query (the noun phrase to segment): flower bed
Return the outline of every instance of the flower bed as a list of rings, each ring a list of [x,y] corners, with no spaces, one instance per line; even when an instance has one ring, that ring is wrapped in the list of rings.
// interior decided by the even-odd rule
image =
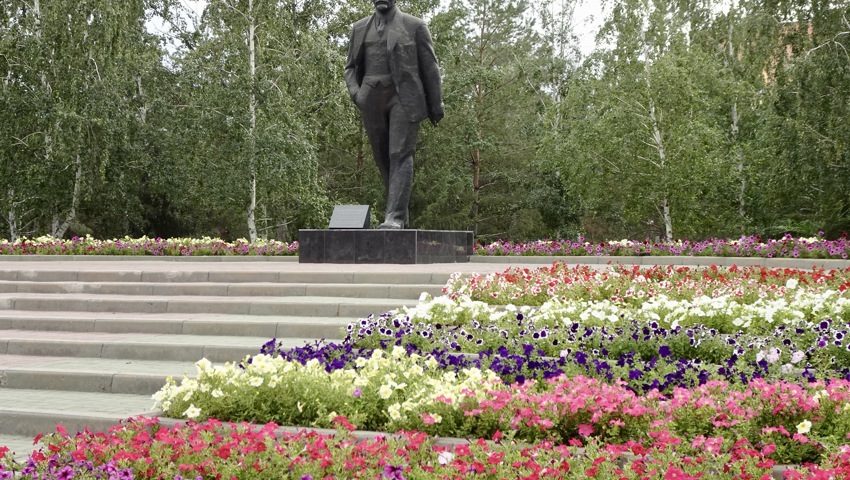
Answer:
[[[126,425],[107,436],[73,437],[59,434],[48,441],[53,459],[40,452],[30,459],[28,474],[109,478],[130,467],[143,478],[215,478],[213,474],[232,475],[232,462],[247,468],[238,478],[278,478],[285,470],[291,478],[461,478],[474,473],[490,478],[559,478],[569,471],[574,476],[604,478],[766,478],[778,463],[817,464],[785,471],[785,478],[843,478],[850,474],[850,347],[847,293],[850,271],[742,269],[614,268],[606,272],[556,265],[538,270],[510,269],[500,275],[453,278],[446,287],[447,296],[425,300],[418,306],[360,320],[348,326],[349,337],[341,344],[322,342],[284,351],[271,339],[258,355],[218,367],[200,360],[197,375],[168,383],[153,399],[168,416],[204,422],[163,430],[148,421]],[[213,419],[339,429],[335,439],[315,434],[273,435],[274,427],[223,426]],[[347,431],[353,428],[400,433],[396,436],[357,443]],[[481,439],[454,450],[432,444],[435,436]],[[235,430],[249,447],[228,440]],[[601,304],[612,305],[617,311],[602,314]],[[507,297],[532,305],[504,304]]]
[[[836,240],[827,240],[821,237],[795,238],[788,234],[780,239],[763,239],[759,236],[744,236],[737,240],[727,239],[711,239],[700,241],[683,240],[672,242],[659,242],[626,240],[595,243],[586,242],[582,237],[576,241],[564,240],[544,240],[522,243],[499,241],[485,245],[476,243],[475,250],[476,255],[499,256],[711,256],[734,257],[847,259],[850,252],[850,245],[846,233]]]
[[[747,385],[713,381],[692,389],[674,388],[668,397],[653,389],[643,395],[636,394],[620,381],[610,383],[581,376],[560,376],[544,381],[504,385],[491,370],[463,369],[460,374],[442,370],[432,357],[409,356],[398,346],[388,356],[376,349],[369,359],[360,358],[353,366],[328,372],[316,359],[303,364],[261,354],[240,365],[213,366],[200,361],[196,378],[185,377],[179,385],[171,381],[153,397],[168,416],[197,419],[213,418],[277,423],[308,427],[331,427],[338,416],[343,415],[358,429],[384,431],[419,431],[441,436],[489,438],[499,432],[514,432],[514,439],[524,442],[550,441],[560,445],[586,437],[615,445],[652,442],[651,432],[660,428],[689,444],[710,438],[730,444],[744,437],[753,445],[776,445],[771,457],[784,462],[815,461],[838,445],[842,446],[850,430],[850,382],[838,380],[805,384],[751,380]]]
[[[429,299],[417,306],[349,324],[349,336],[342,345],[324,343],[283,351],[272,341],[244,364],[216,368],[201,362],[197,378],[169,384],[154,398],[167,414],[180,417],[268,421],[297,425],[327,427],[341,414],[359,428],[389,431],[416,430],[443,436],[488,437],[498,431],[516,431],[516,438],[526,442],[551,441],[560,444],[587,437],[612,445],[649,441],[648,432],[662,425],[687,444],[713,438],[730,444],[743,438],[754,445],[775,445],[769,457],[782,461],[820,461],[843,445],[850,430],[850,406],[845,398],[850,376],[850,354],[845,338],[850,326],[845,316],[847,272],[747,269],[636,268],[597,272],[580,267],[570,268],[557,265],[536,271],[511,269],[500,275],[451,280],[446,288],[448,296]],[[717,319],[705,313],[696,316],[715,326],[686,322],[676,309],[647,319],[638,314],[664,291],[676,293],[682,301],[707,290],[715,301],[733,290],[744,305],[761,306],[746,331],[732,333],[738,326],[728,308]],[[468,297],[499,298],[489,294],[494,288],[520,298],[540,299],[534,289],[542,284],[575,319],[553,315],[545,300],[540,307],[492,305]],[[618,290],[637,292],[615,300],[625,308],[616,318],[591,314],[593,302]],[[769,313],[778,317],[777,309],[763,308],[767,301],[790,303],[791,316],[780,322],[766,321]],[[800,315],[802,298],[808,305],[819,305]]]
[[[175,480],[217,478],[248,480],[289,478],[304,480],[346,478],[375,478],[395,480],[420,479],[456,480],[472,475],[476,478],[555,479],[567,477],[609,479],[717,479],[768,478],[776,471],[774,462],[765,457],[777,448],[773,445],[756,447],[743,440],[728,444],[712,438],[700,439],[690,444],[662,429],[651,431],[649,444],[605,445],[593,440],[562,445],[545,442],[518,444],[500,432],[489,441],[480,440],[451,447],[435,445],[433,438],[423,433],[407,433],[358,442],[350,433],[347,419],[338,417],[338,433],[332,436],[308,432],[294,434],[282,433],[272,424],[257,426],[226,424],[215,421],[163,427],[155,420],[139,418],[115,427],[104,435],[87,432],[70,435],[62,430],[41,440],[48,445],[47,453],[36,453],[22,464],[12,462],[0,449],[0,479],[118,479],[151,478]],[[821,465],[785,470],[785,478],[844,478],[850,471],[847,452],[826,457]]]
[[[551,266],[536,268],[509,268],[503,272],[483,275],[453,274],[443,291],[450,299],[456,300],[463,297],[493,305],[517,305],[540,306],[551,300],[566,302],[609,302],[638,308],[659,297],[674,301],[700,299],[732,299],[740,304],[749,305],[781,299],[792,301],[796,294],[813,295],[828,292],[839,296],[850,288],[850,268],[844,270],[768,268],[758,266],[721,268],[714,266],[707,268],[695,268],[684,266],[660,266],[648,267],[613,265],[603,270],[579,265],[572,266],[555,261]],[[796,309],[806,305],[794,305]]]
[[[122,239],[98,240],[88,235],[84,237],[75,237],[69,240],[59,239],[48,236],[40,237],[33,239],[21,238],[14,242],[9,242],[0,238],[0,255],[123,255],[182,256],[288,256],[297,255],[299,246],[297,242],[288,243],[271,240],[260,240],[253,242],[243,239],[230,243],[217,238],[204,237],[200,239],[187,238],[155,239],[144,237],[134,239],[126,236]]]
[[[607,380],[621,379],[635,392],[646,392],[653,389],[668,393],[675,387],[694,387],[712,380],[746,382],[754,378],[794,381],[839,378],[850,378],[847,348],[833,346],[824,349],[811,344],[804,350],[798,350],[796,345],[805,343],[805,338],[815,334],[798,335],[796,330],[779,329],[774,336],[723,336],[704,328],[666,330],[634,325],[628,330],[584,327],[583,332],[572,333],[570,344],[559,344],[555,333],[541,341],[550,341],[548,348],[562,348],[553,356],[549,356],[542,343],[520,343],[514,339],[505,339],[489,330],[493,342],[503,342],[499,347],[477,346],[479,340],[465,340],[480,333],[472,329],[447,329],[447,335],[425,338],[412,327],[409,333],[403,326],[392,340],[368,337],[365,341],[337,343],[323,342],[292,349],[277,349],[272,341],[261,351],[303,363],[316,358],[328,371],[353,365],[358,358],[371,356],[372,349],[403,345],[408,353],[434,357],[441,368],[458,372],[464,368],[492,369],[504,382],[523,382],[527,379],[546,379],[561,375],[580,375]],[[831,328],[832,322],[825,322],[828,331],[844,331]]]
[[[576,241],[564,240],[546,240],[518,243],[499,241],[489,244],[475,244],[473,254],[483,256],[700,256],[780,258],[847,259],[850,247],[846,234],[835,240],[827,240],[821,237],[803,238],[794,238],[788,235],[780,239],[763,239],[758,236],[743,237],[737,240],[725,239],[712,239],[701,241],[652,242],[627,240],[596,243],[585,242],[583,238]],[[230,243],[214,238],[204,237],[200,239],[186,238],[165,239],[132,238],[97,240],[88,235],[83,238],[77,237],[67,240],[44,236],[33,239],[21,238],[14,242],[0,239],[0,255],[252,255],[298,255],[298,242],[288,244],[271,240],[252,243],[242,239]]]
[[[568,372],[628,381],[635,391],[699,385],[711,378],[735,381],[762,377],[791,380],[806,378],[847,378],[850,373],[850,324],[849,271],[808,271],[758,268],[692,269],[686,267],[620,268],[598,271],[583,267],[568,267],[558,263],[541,269],[510,269],[501,274],[452,278],[445,289],[447,296],[424,300],[419,305],[376,317],[368,317],[348,326],[348,336],[343,346],[320,345],[311,350],[295,350],[288,358],[323,358],[340,363],[337,357],[353,358],[354,350],[403,346],[412,352],[433,354],[443,364],[458,363],[444,352],[478,354],[480,368],[493,368],[507,382],[521,377],[544,378]],[[508,297],[540,307],[500,305]]]

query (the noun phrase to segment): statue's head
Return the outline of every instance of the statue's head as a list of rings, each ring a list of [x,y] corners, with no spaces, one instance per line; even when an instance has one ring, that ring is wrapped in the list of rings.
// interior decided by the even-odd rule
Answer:
[[[380,13],[386,13],[392,10],[395,6],[396,0],[373,0],[376,10]]]

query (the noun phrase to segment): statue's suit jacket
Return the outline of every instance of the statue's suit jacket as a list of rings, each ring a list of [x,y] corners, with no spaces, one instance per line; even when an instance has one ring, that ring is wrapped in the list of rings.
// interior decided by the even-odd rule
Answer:
[[[430,34],[424,21],[400,11],[396,8],[394,18],[385,27],[387,42],[389,66],[399,100],[411,122],[418,122],[428,118],[439,120],[443,115],[440,74]],[[360,88],[364,74],[362,64],[366,32],[371,27],[377,12],[371,16],[361,19],[353,25],[344,76],[352,100]]]

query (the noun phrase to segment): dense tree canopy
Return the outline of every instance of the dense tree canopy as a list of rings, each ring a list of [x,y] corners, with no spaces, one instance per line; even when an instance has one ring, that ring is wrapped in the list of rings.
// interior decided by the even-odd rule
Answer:
[[[410,0],[398,2],[401,9],[428,19],[442,69],[446,117],[437,129],[423,123],[419,140],[410,218],[416,228],[473,230],[481,240],[584,236],[591,240],[798,234],[837,236],[850,229],[850,2],[823,0],[605,0],[606,17],[593,52],[578,52],[571,15],[578,0]],[[367,203],[382,212],[382,187],[356,110],[348,98],[341,75],[350,23],[371,12],[370,3],[329,0],[210,0],[195,24],[189,26],[177,0],[4,0],[0,5],[0,237],[93,235],[100,237],[147,234],[296,239],[298,228],[324,228],[334,204]],[[150,29],[153,18],[164,28]]]

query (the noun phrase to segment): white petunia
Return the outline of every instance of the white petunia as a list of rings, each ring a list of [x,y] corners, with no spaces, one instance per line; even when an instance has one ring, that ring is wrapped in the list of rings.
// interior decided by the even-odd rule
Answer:
[[[401,411],[401,405],[397,403],[392,405],[388,408],[388,411],[389,415],[392,420],[399,420],[401,417],[400,409]]]
[[[195,363],[195,365],[199,372],[203,372],[211,368],[212,367],[212,363],[208,360],[204,358]]]
[[[200,416],[201,414],[201,410],[193,405],[192,403],[189,408],[183,413],[184,416],[190,419],[194,419]]]
[[[380,398],[385,400],[389,398],[392,395],[393,389],[392,387],[386,384],[384,384],[379,388],[378,393]]]

